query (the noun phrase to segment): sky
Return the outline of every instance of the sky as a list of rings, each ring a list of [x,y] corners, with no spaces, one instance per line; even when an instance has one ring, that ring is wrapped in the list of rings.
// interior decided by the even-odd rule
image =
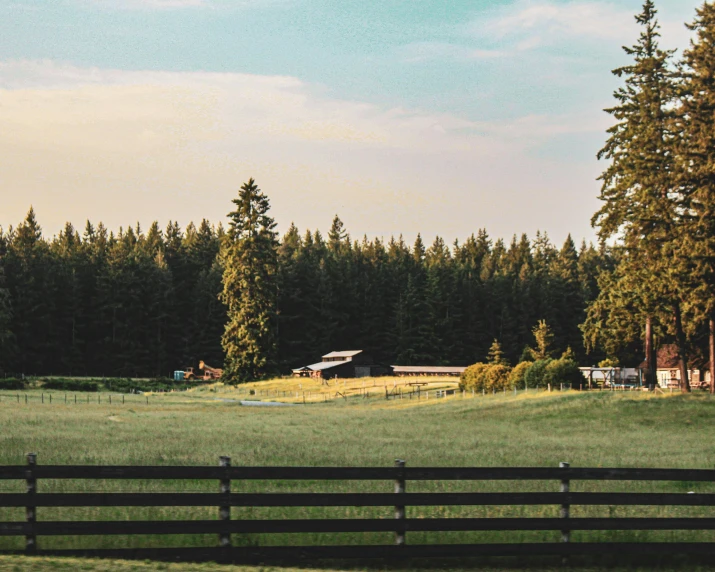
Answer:
[[[301,229],[328,229],[336,213],[354,238],[399,236],[462,240],[483,227],[495,239],[545,231],[557,245],[570,233],[576,241],[595,238],[589,219],[599,207],[597,178],[606,166],[595,158],[612,120],[603,110],[613,104],[612,92],[620,85],[610,70],[630,62],[620,46],[634,44],[639,31],[633,16],[640,11],[642,0],[384,0],[376,3],[363,0],[0,0],[0,228],[18,224],[32,205],[46,236],[57,234],[68,220],[81,230],[88,219],[111,228],[153,222],[224,221],[240,186],[252,176],[271,201],[271,212],[283,232],[293,222]],[[664,48],[687,48],[690,34],[683,24],[692,20],[700,0],[656,0]]]

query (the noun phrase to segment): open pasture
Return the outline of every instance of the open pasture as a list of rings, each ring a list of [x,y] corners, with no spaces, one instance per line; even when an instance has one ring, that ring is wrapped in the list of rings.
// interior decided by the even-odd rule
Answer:
[[[0,464],[23,464],[26,452],[37,452],[39,464],[217,465],[219,455],[230,455],[233,465],[391,466],[395,458],[406,459],[408,466],[556,466],[563,460],[574,466],[705,468],[715,467],[715,400],[704,394],[691,396],[600,392],[532,393],[422,400],[344,399],[278,408],[243,407],[230,395],[237,390],[216,386],[205,390],[149,396],[127,396],[125,404],[105,400],[64,404],[63,398],[41,403],[35,390],[26,405],[5,397],[0,400]],[[215,510],[195,508],[116,508],[86,509],[39,509],[39,520],[169,519],[216,518]],[[58,481],[40,481],[40,492],[120,491],[163,492],[218,491],[217,481],[126,482]],[[42,548],[214,545],[214,536],[187,535],[176,537],[39,537]],[[233,482],[234,492],[391,492],[392,482]],[[234,508],[232,518],[392,518],[391,509],[349,508]],[[409,507],[407,517],[558,517],[558,507],[495,507]],[[390,533],[234,536],[234,544],[391,543]],[[409,533],[407,542],[498,542],[556,540],[558,532]],[[409,483],[410,491],[558,491],[557,482],[425,482]],[[572,541],[715,540],[713,531],[632,531],[628,532],[573,532]],[[707,509],[675,507],[573,507],[571,516],[715,516]],[[688,492],[669,483],[582,482],[572,484],[572,491]],[[715,492],[715,483],[684,483],[688,491]],[[22,509],[4,509],[0,520],[24,520]],[[3,481],[3,490],[22,492],[25,483]],[[0,546],[21,548],[22,539],[0,538]],[[278,381],[254,385],[254,389],[279,391]]]

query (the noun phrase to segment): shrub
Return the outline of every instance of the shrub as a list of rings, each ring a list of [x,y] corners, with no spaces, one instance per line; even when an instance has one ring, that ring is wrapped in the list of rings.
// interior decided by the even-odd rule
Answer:
[[[27,385],[25,381],[21,379],[13,378],[8,378],[6,379],[0,379],[0,390],[19,390],[26,389]]]
[[[117,378],[105,380],[104,384],[107,390],[125,393],[144,392],[167,391],[174,389],[186,389],[188,383],[184,382],[175,382],[171,379],[167,378],[158,378],[147,380],[137,380]]]
[[[95,381],[68,379],[42,379],[42,387],[46,389],[53,389],[63,391],[76,391],[97,392],[99,384]]]
[[[516,387],[521,389],[525,387],[525,375],[528,369],[532,366],[533,362],[529,361],[522,361],[513,368],[510,375],[509,382],[509,387],[512,388]]]
[[[584,383],[584,377],[577,364],[574,360],[567,358],[560,359],[551,361],[545,368],[544,377],[546,384],[550,384],[554,387],[562,383],[571,387],[577,388]]]
[[[542,360],[538,360],[532,363],[525,372],[524,377],[525,387],[533,388],[540,387],[545,387],[548,383],[545,378],[546,367],[554,360],[550,358]]]
[[[486,391],[490,392],[493,390],[500,391],[506,388],[510,387],[509,380],[511,369],[509,366],[502,364],[490,364],[478,363],[468,367],[460,378],[460,389],[465,390]]]
[[[489,364],[477,363],[466,368],[460,377],[460,390],[472,390],[481,391],[485,386],[485,382],[484,375],[486,371],[490,366]]]
[[[512,387],[509,382],[512,368],[507,365],[497,363],[490,365],[484,374],[486,391],[501,391]]]

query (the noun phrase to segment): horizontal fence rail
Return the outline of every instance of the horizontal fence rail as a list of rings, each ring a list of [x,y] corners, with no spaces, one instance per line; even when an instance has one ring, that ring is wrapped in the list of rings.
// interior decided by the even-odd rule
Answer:
[[[571,542],[571,531],[715,531],[715,517],[571,518],[571,506],[654,506],[715,507],[715,493],[675,492],[570,492],[571,480],[610,481],[669,481],[683,483],[715,483],[715,469],[574,468],[563,462],[558,468],[411,468],[399,459],[394,467],[374,468],[290,467],[233,467],[229,457],[221,457],[219,467],[155,466],[38,466],[36,456],[29,453],[27,466],[0,466],[0,479],[25,481],[26,493],[0,493],[0,508],[25,508],[25,521],[0,522],[0,537],[25,536],[25,554],[51,554],[171,560],[253,561],[334,558],[406,558],[529,555],[624,554],[715,554],[715,542]],[[216,507],[217,520],[38,521],[38,510],[53,507]],[[43,550],[38,547],[37,536],[185,535],[189,534],[215,534],[219,540],[216,547]],[[39,492],[38,481],[67,479],[104,480],[217,480],[219,493],[171,492],[91,492],[81,493]],[[394,545],[304,546],[232,546],[231,534],[322,533],[381,533],[394,533]],[[339,493],[298,492],[278,493],[240,493],[231,491],[232,481],[393,481],[395,492]],[[231,519],[231,507],[393,507],[394,518]],[[491,531],[560,531],[561,542],[442,544],[408,544],[409,532],[486,532]],[[451,506],[542,506],[560,507],[560,517],[466,518],[407,518],[406,507]],[[551,481],[562,492],[406,492],[408,481]],[[20,553],[15,550],[0,550],[3,554]]]
[[[468,481],[473,480],[562,480],[673,481],[715,482],[715,469],[654,469],[628,468],[624,469],[602,468],[472,468],[388,468],[279,467],[242,467],[150,466],[47,466],[34,466],[33,473],[39,479],[112,479],[127,480],[134,479],[153,480],[218,480],[227,475],[233,480],[393,480],[401,476],[407,481],[446,480]],[[12,466],[0,466],[0,479],[16,480],[25,478],[28,468],[24,465]]]

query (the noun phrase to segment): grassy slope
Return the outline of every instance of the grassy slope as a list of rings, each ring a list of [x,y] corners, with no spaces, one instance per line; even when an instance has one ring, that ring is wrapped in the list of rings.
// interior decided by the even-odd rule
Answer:
[[[214,399],[225,395],[205,393],[152,396],[149,406],[138,396],[122,405],[53,402],[20,404],[5,398],[0,401],[0,464],[20,464],[28,451],[38,452],[42,464],[96,463],[107,464],[216,464],[219,455],[232,455],[234,465],[391,465],[394,458],[403,458],[412,466],[506,465],[511,466],[555,466],[564,459],[576,466],[714,467],[715,463],[715,401],[707,396],[660,396],[604,393],[504,396],[422,401],[353,400],[286,408],[249,408]],[[39,514],[41,519],[162,518],[215,518],[214,510],[200,516],[196,509],[102,509],[44,509]],[[106,490],[216,490],[216,482],[129,483],[94,483],[78,482],[40,483],[41,490],[88,490],[102,485]],[[556,507],[526,509],[501,507],[447,508],[410,509],[407,516],[556,516]],[[389,510],[344,508],[336,509],[235,510],[235,517],[337,517],[388,516]],[[554,490],[556,483],[409,483],[410,490]],[[662,533],[575,533],[575,540],[591,539],[626,540],[650,539],[715,540],[712,533]],[[388,491],[392,483],[264,483],[271,490],[329,490]],[[320,542],[390,542],[389,535],[288,535],[259,542],[301,543]],[[103,539],[101,546],[214,544],[213,537]],[[666,490],[662,484],[616,483],[574,483],[573,490]],[[555,540],[547,533],[480,534],[478,541]],[[574,515],[632,516],[635,509],[574,508]],[[88,547],[89,539],[41,538],[42,547]],[[434,534],[412,535],[413,540],[466,542],[477,539],[464,532],[445,538]],[[677,516],[684,509],[648,509],[650,514]],[[21,510],[0,513],[0,520],[22,520]],[[234,483],[234,490],[258,490],[258,483]],[[2,490],[22,490],[23,483],[0,482]],[[0,546],[18,546],[20,539],[2,538]],[[685,485],[688,490],[715,490],[707,485]]]

